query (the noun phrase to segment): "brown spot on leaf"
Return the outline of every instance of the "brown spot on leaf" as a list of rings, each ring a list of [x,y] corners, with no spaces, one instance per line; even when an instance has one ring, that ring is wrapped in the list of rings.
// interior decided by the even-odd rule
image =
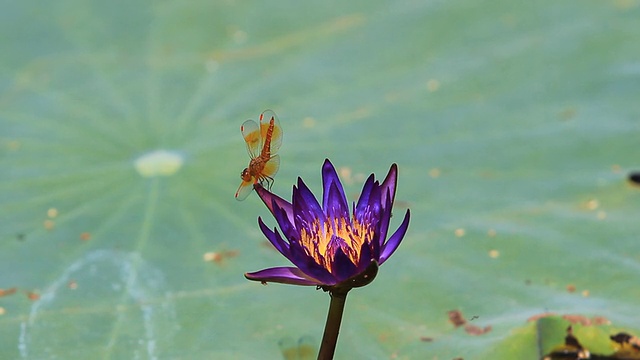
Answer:
[[[55,222],[53,220],[49,219],[48,219],[43,222],[43,225],[45,229],[50,231],[51,229],[52,231],[55,226]]]
[[[27,291],[26,294],[29,300],[36,301],[40,299],[40,295],[38,293],[31,291]]]
[[[615,173],[620,173],[622,170],[621,166],[618,164],[613,164],[611,167],[612,172]]]
[[[596,316],[592,318],[592,320],[594,325],[607,325],[611,324],[611,321],[605,317],[601,316]]]
[[[219,253],[215,252],[206,252],[203,256],[203,260],[208,262],[213,261],[215,262],[220,260],[221,258]]]
[[[588,317],[580,315],[572,314],[567,314],[562,316],[563,319],[567,320],[573,324],[579,324],[585,326],[587,326],[592,325],[592,321]]]
[[[459,310],[452,310],[448,312],[449,321],[456,327],[464,326],[465,332],[471,335],[481,335],[491,331],[492,327],[490,326],[481,327],[469,324],[467,324],[467,321]],[[480,318],[477,316],[474,316],[470,319],[473,320]]]
[[[571,107],[568,107],[560,111],[559,115],[561,119],[561,120],[566,121],[571,119],[575,117],[577,113],[577,111],[575,108]]]
[[[449,320],[455,327],[459,327],[467,323],[466,322],[466,321],[459,310],[452,310],[448,312],[448,316]]]
[[[225,261],[224,260],[236,257],[240,254],[238,250],[224,250],[226,251],[214,252],[208,252],[203,255],[203,259],[206,261],[213,262],[219,265],[223,263]]]
[[[429,176],[432,178],[438,178],[441,174],[441,170],[437,168],[433,168],[429,170]]]
[[[489,326],[481,327],[469,324],[467,324],[464,328],[467,333],[475,336],[482,335],[491,331],[493,327]]]
[[[0,289],[0,297],[8,296],[13,294],[16,293],[17,289],[16,287],[11,287],[13,288],[5,289]]]

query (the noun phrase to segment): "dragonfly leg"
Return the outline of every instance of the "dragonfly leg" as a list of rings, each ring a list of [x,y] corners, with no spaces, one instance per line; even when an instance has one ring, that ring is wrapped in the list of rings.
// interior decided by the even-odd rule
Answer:
[[[262,176],[259,181],[261,185],[270,191],[272,186],[274,182],[274,180],[272,177],[266,176]]]

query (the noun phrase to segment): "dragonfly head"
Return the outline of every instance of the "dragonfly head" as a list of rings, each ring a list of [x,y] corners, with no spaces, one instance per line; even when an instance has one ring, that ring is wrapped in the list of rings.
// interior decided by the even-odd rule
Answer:
[[[245,168],[241,173],[241,179],[244,181],[250,181],[251,179],[252,178],[248,168]]]

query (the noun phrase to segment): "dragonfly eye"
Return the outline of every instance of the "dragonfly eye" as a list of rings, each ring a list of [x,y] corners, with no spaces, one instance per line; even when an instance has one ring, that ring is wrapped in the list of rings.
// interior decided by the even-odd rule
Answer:
[[[246,168],[241,172],[241,179],[245,181],[249,181],[251,178],[251,174],[250,176],[249,170],[250,169]]]

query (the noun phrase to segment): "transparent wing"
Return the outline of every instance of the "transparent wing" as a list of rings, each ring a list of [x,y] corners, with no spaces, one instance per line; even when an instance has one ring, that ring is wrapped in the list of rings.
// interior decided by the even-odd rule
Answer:
[[[262,170],[260,175],[261,177],[265,177],[273,179],[279,168],[280,164],[280,156],[278,155],[273,155],[265,164],[263,170]]]
[[[261,136],[263,140],[263,144],[267,144],[267,139],[269,135],[269,130],[271,127],[272,122],[273,124],[270,140],[270,156],[275,155],[279,149],[282,143],[283,132],[277,116],[272,110],[265,110],[260,116],[260,128]]]
[[[253,188],[253,182],[251,181],[242,181],[235,195],[236,200],[241,201],[247,198]]]
[[[241,132],[246,143],[248,154],[253,158],[257,157],[260,154],[262,146],[262,138],[260,132],[260,128],[256,122],[252,120],[246,120],[241,126]]]

